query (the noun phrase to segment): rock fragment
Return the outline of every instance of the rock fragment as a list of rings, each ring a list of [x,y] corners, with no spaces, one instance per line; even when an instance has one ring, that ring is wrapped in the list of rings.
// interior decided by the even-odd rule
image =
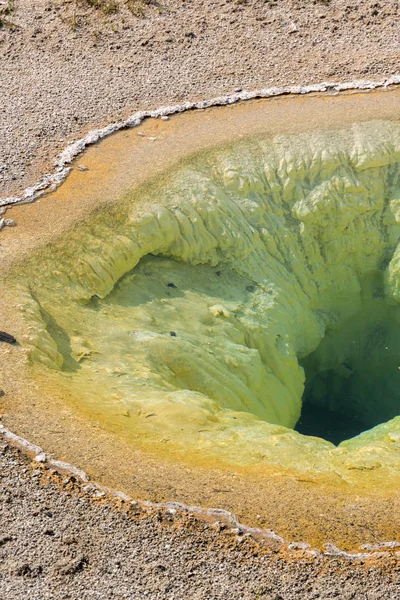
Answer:
[[[16,338],[10,334],[0,331],[0,341],[7,343],[12,344],[16,343]]]

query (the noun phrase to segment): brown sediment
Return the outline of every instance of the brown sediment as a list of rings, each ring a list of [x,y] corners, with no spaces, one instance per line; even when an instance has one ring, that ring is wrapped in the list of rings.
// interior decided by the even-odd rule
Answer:
[[[242,523],[273,530],[287,541],[307,542],[320,547],[328,541],[347,551],[364,544],[396,539],[398,532],[394,517],[400,508],[395,486],[388,487],[379,470],[354,472],[354,483],[350,485],[333,474],[308,473],[304,475],[267,466],[241,467],[192,456],[183,462],[166,453],[160,458],[158,446],[153,453],[131,445],[115,430],[110,429],[100,418],[90,415],[90,420],[74,399],[63,396],[45,380],[32,379],[22,346],[15,348],[0,348],[3,358],[5,396],[2,400],[5,423],[9,428],[43,447],[46,451],[87,471],[96,479],[123,490],[135,497],[156,501],[176,501],[208,507],[221,507],[234,513]],[[129,189],[157,176],[192,152],[195,139],[197,152],[255,133],[274,134],[328,129],[358,121],[396,118],[400,93],[397,89],[384,92],[292,99],[257,100],[234,106],[184,114],[166,121],[147,121],[138,130],[124,131],[105,140],[76,160],[88,170],[74,169],[64,185],[34,204],[12,208],[12,216],[18,221],[18,229],[4,232],[4,266],[10,272],[34,251],[64,235],[77,223],[99,208],[115,203]],[[1,289],[5,301],[1,309],[5,328],[23,342],[23,322],[8,289]]]

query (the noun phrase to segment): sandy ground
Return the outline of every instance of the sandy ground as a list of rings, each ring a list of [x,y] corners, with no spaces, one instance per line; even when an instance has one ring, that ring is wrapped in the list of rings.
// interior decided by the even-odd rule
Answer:
[[[242,600],[341,599],[385,600],[398,598],[400,593],[399,566],[395,558],[354,561],[337,557],[311,558],[300,552],[297,559],[290,559],[277,548],[268,546],[263,548],[250,539],[227,530],[217,531],[214,527],[189,517],[184,524],[171,515],[154,512],[138,517],[128,512],[124,503],[90,500],[91,495],[69,477],[51,477],[43,466],[32,462],[12,447],[1,443],[0,532],[0,599],[5,600],[21,598],[36,599],[151,599],[185,600],[210,599]]]
[[[0,195],[13,195],[47,171],[55,155],[69,142],[93,128],[128,115],[137,110],[186,100],[207,98],[240,88],[249,89],[278,85],[388,76],[398,71],[400,46],[399,1],[351,0],[301,1],[220,0],[190,1],[169,0],[148,5],[137,2],[134,15],[124,2],[118,12],[106,14],[81,2],[16,0],[0,19],[1,78],[0,83]],[[153,515],[132,519],[117,504],[90,500],[79,486],[46,480],[28,458],[4,444],[0,459],[0,600],[55,598],[85,599],[136,598],[187,600],[196,599],[266,599],[317,598],[394,599],[400,596],[400,573],[395,559],[386,557],[369,562],[326,557],[289,560],[278,553],[262,550],[249,540],[240,541],[198,522],[178,524]]]

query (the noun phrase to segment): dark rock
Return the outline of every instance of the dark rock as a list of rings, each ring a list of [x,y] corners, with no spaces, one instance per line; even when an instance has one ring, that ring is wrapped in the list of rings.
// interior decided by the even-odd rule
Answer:
[[[0,331],[0,341],[12,344],[16,343],[16,338],[10,334]]]

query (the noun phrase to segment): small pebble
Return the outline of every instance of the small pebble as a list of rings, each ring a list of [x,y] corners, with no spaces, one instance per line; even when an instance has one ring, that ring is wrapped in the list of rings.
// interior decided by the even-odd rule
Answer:
[[[46,529],[44,532],[44,535],[52,536],[51,537],[55,535],[54,531],[50,529]]]
[[[16,343],[16,338],[10,334],[0,331],[0,341],[12,344]]]
[[[89,170],[87,166],[83,165],[78,165],[78,170],[83,171],[87,171]]]

